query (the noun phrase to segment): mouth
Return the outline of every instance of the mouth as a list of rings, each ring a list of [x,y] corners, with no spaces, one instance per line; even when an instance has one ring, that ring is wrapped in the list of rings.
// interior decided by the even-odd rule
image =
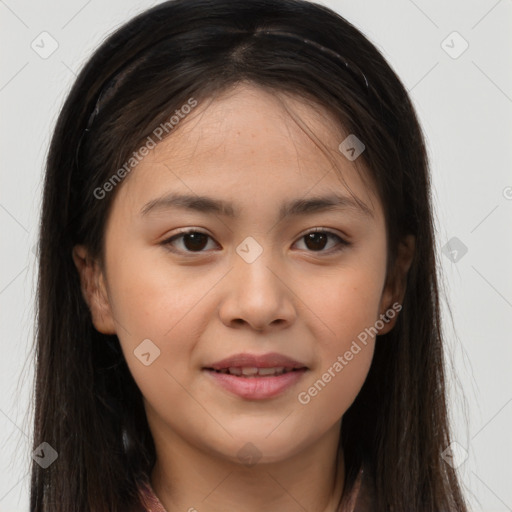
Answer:
[[[259,354],[242,353],[233,355],[211,364],[205,366],[205,369],[238,375],[249,376],[271,374],[277,374],[307,368],[306,365],[287,356],[273,352],[275,353]]]
[[[269,377],[269,376],[273,377],[282,375],[287,373],[300,371],[308,369],[305,367],[255,367],[230,367],[224,368],[218,370],[213,368],[205,368],[205,369],[216,373],[233,375],[246,378]]]
[[[302,363],[277,353],[262,355],[239,354],[201,368],[212,380],[216,384],[231,395],[235,395],[247,400],[262,400],[272,398],[282,394],[298,383],[309,368]]]

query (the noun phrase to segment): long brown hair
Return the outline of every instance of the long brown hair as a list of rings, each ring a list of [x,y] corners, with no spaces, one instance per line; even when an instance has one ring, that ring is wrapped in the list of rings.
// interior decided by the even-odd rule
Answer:
[[[300,0],[176,0],[163,3],[141,14],[118,29],[96,50],[78,76],[59,115],[47,159],[39,242],[34,439],[34,449],[46,441],[59,455],[48,468],[32,465],[30,506],[32,512],[124,512],[137,506],[136,484],[148,476],[155,462],[155,448],[147,423],[141,394],[124,359],[116,336],[102,335],[94,329],[71,255],[74,244],[84,244],[100,261],[103,255],[105,222],[118,187],[99,200],[94,192],[112,176],[151,133],[191,97],[201,101],[244,80],[277,91],[291,93],[325,106],[350,133],[356,133],[367,147],[361,156],[378,190],[386,216],[390,269],[400,240],[407,233],[416,236],[416,253],[409,272],[403,306],[394,329],[377,340],[373,361],[364,386],[344,416],[341,437],[346,467],[346,481],[349,485],[363,461],[376,479],[377,512],[467,511],[455,470],[440,457],[450,442],[446,397],[443,351],[429,172],[424,138],[406,89],[378,50],[349,22],[326,7]]]

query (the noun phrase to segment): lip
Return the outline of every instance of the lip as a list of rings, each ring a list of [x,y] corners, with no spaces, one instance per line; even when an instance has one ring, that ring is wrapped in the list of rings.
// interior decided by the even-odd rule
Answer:
[[[271,353],[259,355],[245,353],[237,354],[216,362],[203,368],[204,372],[218,385],[229,392],[247,400],[261,400],[273,398],[283,393],[294,385],[301,379],[308,369],[303,363],[277,353]],[[268,376],[241,376],[215,372],[230,367],[251,367],[262,368],[283,367],[288,370],[294,370],[280,375]]]
[[[203,370],[218,384],[226,390],[235,395],[248,400],[262,400],[272,398],[278,396],[298,382],[308,369],[304,368],[299,370],[293,371],[275,376],[245,377],[228,374],[217,373],[209,368]]]
[[[231,367],[254,367],[259,368],[282,367],[287,369],[300,368],[308,368],[305,364],[283,355],[275,352],[260,355],[245,353],[236,354],[206,366],[203,368],[208,369],[220,370]]]

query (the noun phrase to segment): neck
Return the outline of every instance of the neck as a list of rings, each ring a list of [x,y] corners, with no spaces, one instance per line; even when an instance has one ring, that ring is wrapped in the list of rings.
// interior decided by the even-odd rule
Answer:
[[[188,511],[221,512],[228,510],[243,510],[247,512],[259,512],[263,510],[282,510],[288,512],[337,512],[342,493],[345,470],[343,456],[339,443],[340,421],[315,443],[285,458],[274,461],[261,460],[252,465],[235,462],[215,453],[203,451],[187,443],[174,433],[163,438],[154,435],[157,461],[151,473],[151,484],[158,498],[168,512]]]

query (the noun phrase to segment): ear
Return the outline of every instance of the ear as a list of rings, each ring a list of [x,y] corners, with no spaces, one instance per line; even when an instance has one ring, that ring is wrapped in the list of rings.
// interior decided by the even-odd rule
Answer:
[[[378,333],[380,335],[385,334],[392,330],[397,320],[405,294],[407,281],[407,275],[413,260],[415,247],[415,237],[412,235],[408,235],[399,243],[395,265],[391,272],[387,277],[385,286],[382,294],[379,308],[380,314],[379,319],[383,321],[385,325]],[[391,310],[395,313],[391,319],[391,313],[386,319],[384,315]],[[400,310],[393,306],[394,304],[400,304]]]
[[[104,334],[116,334],[115,326],[106,288],[104,275],[97,261],[90,258],[87,249],[82,245],[75,245],[72,251],[73,260],[79,273],[83,297],[90,309],[94,327],[100,332]]]

